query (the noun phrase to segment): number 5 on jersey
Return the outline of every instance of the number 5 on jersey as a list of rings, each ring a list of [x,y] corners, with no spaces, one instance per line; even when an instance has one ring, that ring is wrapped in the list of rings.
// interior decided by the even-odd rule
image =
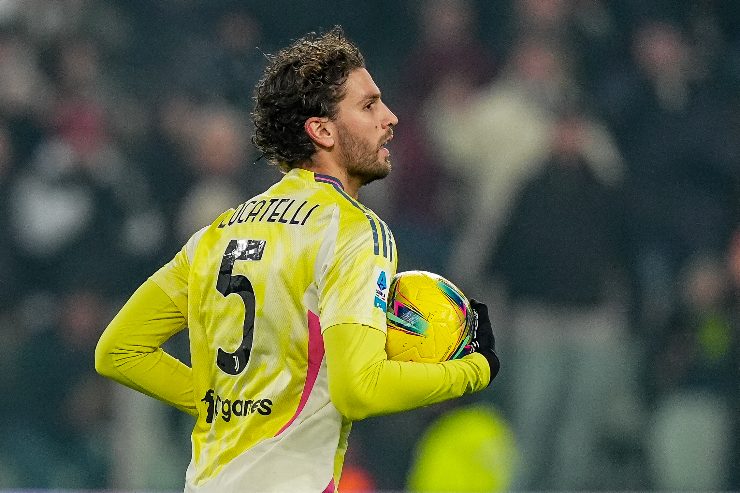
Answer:
[[[265,240],[238,239],[232,239],[227,246],[222,259],[216,283],[216,289],[225,297],[233,293],[239,294],[244,304],[245,314],[243,325],[243,339],[238,349],[233,352],[228,352],[219,347],[217,351],[217,366],[226,373],[232,375],[239,375],[246,367],[252,346],[255,314],[255,297],[252,285],[248,278],[242,275],[233,275],[234,262],[238,260],[255,261],[261,260],[266,242]]]

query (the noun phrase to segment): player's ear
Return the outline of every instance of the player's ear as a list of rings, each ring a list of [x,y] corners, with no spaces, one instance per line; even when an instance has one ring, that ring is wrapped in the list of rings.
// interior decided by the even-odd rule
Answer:
[[[334,130],[330,123],[329,118],[323,117],[309,117],[304,124],[304,129],[313,142],[318,146],[324,148],[331,148],[334,144]]]

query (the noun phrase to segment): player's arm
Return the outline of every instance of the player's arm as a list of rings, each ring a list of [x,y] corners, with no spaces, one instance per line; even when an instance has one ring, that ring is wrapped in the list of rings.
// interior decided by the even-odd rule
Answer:
[[[140,286],[114,318],[103,333],[96,348],[95,361],[96,370],[101,374],[133,389],[163,401],[193,415],[197,415],[193,394],[192,369],[162,350],[161,345],[172,336],[185,328],[186,318],[174,302],[155,282],[150,279]]]
[[[203,229],[193,236],[171,261],[161,268],[135,292],[105,330],[98,343],[95,356],[96,370],[101,374],[143,393],[161,400],[193,415],[197,415],[193,394],[192,369],[164,351],[160,346],[168,339],[186,327],[188,306],[188,281],[190,269],[190,261]]]
[[[483,389],[490,383],[491,371],[485,356],[478,353],[473,353],[461,359],[439,363],[400,362],[388,360],[385,350],[386,335],[379,329],[357,324],[338,324],[324,330],[324,340],[330,392],[333,403],[347,419],[356,420],[372,416],[408,410],[454,398]]]
[[[336,236],[327,236],[318,261],[320,308],[328,376],[329,389],[333,403],[344,416],[352,420],[411,409],[446,400],[479,390],[487,386],[491,378],[491,370],[485,356],[474,353],[460,360],[431,364],[389,361],[385,352],[386,334],[386,317],[385,302],[388,292],[388,282],[395,273],[397,256],[389,230],[385,237],[383,228],[370,229],[364,216],[358,220],[341,223],[334,229]],[[382,245],[391,244],[390,255],[382,254]]]

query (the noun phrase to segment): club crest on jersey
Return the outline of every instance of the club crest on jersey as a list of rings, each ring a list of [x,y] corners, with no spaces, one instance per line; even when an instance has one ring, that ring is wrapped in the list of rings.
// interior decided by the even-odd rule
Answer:
[[[387,303],[386,302],[388,294],[388,277],[385,271],[376,268],[376,272],[378,272],[376,284],[375,294],[374,301],[374,306],[380,309],[385,312],[387,307]]]

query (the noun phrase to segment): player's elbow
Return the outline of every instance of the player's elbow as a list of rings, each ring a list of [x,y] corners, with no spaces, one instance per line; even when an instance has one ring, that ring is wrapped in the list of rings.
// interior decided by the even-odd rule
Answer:
[[[350,385],[344,385],[338,382],[333,385],[330,380],[329,387],[330,395],[332,402],[341,415],[351,421],[356,421],[364,419],[371,415],[372,404],[363,393],[359,392],[356,386]]]
[[[335,406],[341,415],[351,421],[358,421],[366,418],[372,415],[368,406],[360,399],[332,399]]]
[[[115,367],[113,357],[113,346],[104,334],[98,342],[95,351],[95,368],[96,372],[105,377],[111,377],[115,371]]]

